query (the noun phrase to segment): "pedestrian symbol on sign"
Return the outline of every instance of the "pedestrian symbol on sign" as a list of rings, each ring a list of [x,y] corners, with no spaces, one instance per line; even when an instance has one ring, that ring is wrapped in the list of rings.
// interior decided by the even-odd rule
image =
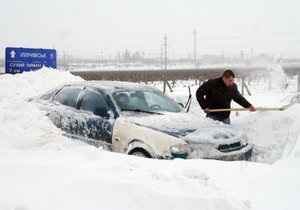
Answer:
[[[11,57],[11,58],[15,58],[16,53],[14,53],[16,52],[12,50],[10,53]]]

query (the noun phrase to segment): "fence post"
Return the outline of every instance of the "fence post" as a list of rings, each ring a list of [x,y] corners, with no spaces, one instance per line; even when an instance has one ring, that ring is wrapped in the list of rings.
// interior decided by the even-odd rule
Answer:
[[[240,78],[242,79],[241,84],[242,82],[242,93],[240,94],[244,95],[244,89],[245,85],[244,81],[244,77]]]

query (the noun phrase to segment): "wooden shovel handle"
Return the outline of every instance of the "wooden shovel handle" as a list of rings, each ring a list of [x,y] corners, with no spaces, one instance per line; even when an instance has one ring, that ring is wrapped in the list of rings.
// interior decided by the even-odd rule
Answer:
[[[226,108],[224,109],[210,109],[210,112],[221,112],[236,111],[249,111],[249,108]],[[256,110],[259,111],[280,111],[284,109],[280,108],[269,108],[257,107]]]

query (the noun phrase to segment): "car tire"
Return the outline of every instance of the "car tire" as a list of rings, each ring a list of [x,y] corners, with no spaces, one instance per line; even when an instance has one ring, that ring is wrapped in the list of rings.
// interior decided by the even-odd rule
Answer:
[[[152,158],[150,154],[146,151],[144,149],[136,148],[137,149],[133,149],[129,154],[130,155],[132,155],[140,157],[148,158]]]

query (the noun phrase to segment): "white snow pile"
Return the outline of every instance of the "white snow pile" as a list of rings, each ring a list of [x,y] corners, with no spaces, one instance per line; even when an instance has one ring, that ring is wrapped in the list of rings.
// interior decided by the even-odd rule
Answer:
[[[269,68],[271,80],[270,86],[273,88],[277,88],[276,87],[281,89],[285,87],[286,83],[286,76],[282,67],[280,64],[274,64],[269,67]]]
[[[82,80],[80,77],[75,77],[69,73],[63,72],[58,72],[55,70],[46,68],[40,71],[14,75],[5,74],[0,77],[0,127],[0,148],[5,149],[11,148],[25,150],[30,149],[30,150],[42,147],[50,149],[58,149],[65,146],[63,144],[72,145],[75,143],[62,136],[62,132],[54,126],[44,113],[39,110],[33,104],[26,101],[26,99],[36,96],[52,88],[71,80],[74,81]]]
[[[300,131],[300,105],[297,104],[284,111],[278,112],[266,112],[256,113],[251,116],[245,117],[240,117],[235,124],[234,128],[244,131],[248,135],[250,143],[252,143],[255,145],[254,150],[254,155],[255,161],[269,163],[273,163],[282,157],[286,157],[290,155],[296,144],[299,137]]]
[[[227,210],[236,209],[278,210],[285,209],[299,209],[300,183],[300,147],[299,126],[300,106],[296,105],[282,112],[258,112],[233,117],[233,128],[246,133],[256,149],[256,160],[263,162],[267,162],[271,164],[252,162],[227,162],[195,159],[191,160],[158,160],[146,159],[108,152],[64,137],[62,132],[54,126],[42,111],[38,110],[36,106],[26,101],[27,98],[36,96],[65,82],[78,81],[83,80],[66,72],[62,72],[45,68],[39,71],[15,75],[0,75],[0,210],[42,210],[123,209],[133,210],[148,209],[161,209],[165,210],[182,209],[223,209]],[[201,111],[194,100],[191,112],[203,118]],[[282,96],[282,91],[278,94],[273,89],[270,95],[265,91],[257,95],[264,94],[266,100],[273,95]],[[253,104],[261,104],[254,94],[250,99]],[[283,103],[278,99],[278,104]]]

